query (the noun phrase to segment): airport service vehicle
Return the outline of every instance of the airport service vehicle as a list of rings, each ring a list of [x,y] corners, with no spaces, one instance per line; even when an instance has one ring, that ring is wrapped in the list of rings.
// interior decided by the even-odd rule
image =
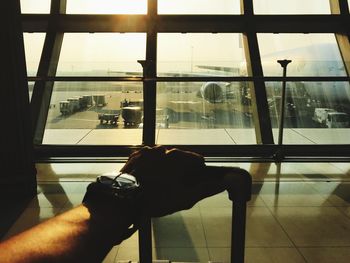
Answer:
[[[142,108],[138,106],[128,106],[122,108],[122,116],[124,120],[124,126],[135,126],[139,125],[142,121],[142,114],[143,116]]]
[[[113,125],[117,124],[118,118],[119,118],[119,114],[117,113],[102,113],[98,114],[98,119],[100,120],[100,124],[109,124]]]
[[[326,126],[329,128],[345,128],[349,127],[349,115],[343,112],[329,112],[327,116],[326,122]]]
[[[337,112],[336,110],[329,108],[315,108],[315,110],[313,120],[320,124],[321,125],[330,128],[344,128],[349,126],[349,117],[347,113],[341,112]]]
[[[72,98],[68,98],[67,101],[69,101],[73,106],[72,105],[73,109],[73,112],[75,112],[81,109],[80,108],[79,98],[74,97]]]
[[[99,107],[103,107],[107,105],[105,97],[105,95],[98,94],[94,94],[96,95],[93,95],[93,99],[94,101],[96,106]]]
[[[84,95],[82,96],[83,100],[83,107],[85,108],[93,106],[93,97],[90,95]]]
[[[73,113],[74,111],[74,106],[72,102],[68,101],[60,101],[59,106],[60,104],[60,111],[62,115],[68,115]]]

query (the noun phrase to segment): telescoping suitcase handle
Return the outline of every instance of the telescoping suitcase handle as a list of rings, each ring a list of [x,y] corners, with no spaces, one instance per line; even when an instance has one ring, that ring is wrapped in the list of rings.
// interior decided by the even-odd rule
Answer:
[[[219,180],[223,180],[224,188],[228,191],[229,199],[233,202],[232,211],[232,221],[231,244],[231,263],[244,263],[245,240],[246,218],[246,207],[247,203],[251,198],[252,179],[249,172],[243,169],[235,167],[206,166],[203,172],[207,175],[213,176],[217,176]],[[139,255],[140,263],[152,263],[152,246],[151,223],[151,218],[144,218],[140,226],[139,233]]]

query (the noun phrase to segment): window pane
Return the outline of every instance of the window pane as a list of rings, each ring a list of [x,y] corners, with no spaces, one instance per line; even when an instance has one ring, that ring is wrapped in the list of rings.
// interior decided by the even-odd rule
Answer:
[[[143,115],[142,86],[142,82],[55,82],[54,89],[50,104],[50,108],[46,125],[43,143],[48,144],[108,145],[139,145],[142,141],[142,129],[139,127],[142,122]]]
[[[286,90],[284,128],[284,138],[283,143],[290,144],[335,144],[350,143],[349,135],[350,135],[349,123],[350,107],[350,88],[349,83],[345,82],[288,82]],[[269,109],[273,127],[275,140],[277,143],[278,133],[278,125],[280,113],[281,93],[282,83],[272,82],[266,82]]]
[[[157,128],[159,129],[157,139],[157,144],[214,144],[218,145],[233,144],[256,144],[255,133],[253,128],[250,91],[246,83],[242,83],[235,82],[231,83],[213,82],[206,83],[194,82],[167,82],[165,83],[158,83],[157,90]]]
[[[70,34],[65,34],[58,66],[58,75],[101,76],[119,76],[142,75],[142,66],[136,61],[145,59],[146,34],[140,33],[129,33],[125,34],[113,33],[98,33],[94,34],[82,33],[74,33]]]
[[[70,14],[147,14],[147,0],[131,0],[133,1],[127,0],[67,0],[67,13]]]
[[[39,64],[45,38],[45,33],[24,33],[23,35],[24,39],[25,55],[26,59],[27,71],[27,75],[30,76],[36,76]]]
[[[240,14],[240,0],[158,0],[158,13],[161,14]]]
[[[254,13],[259,14],[330,14],[330,9],[329,0],[283,0],[284,1],[278,0],[254,0]]]
[[[50,11],[50,0],[22,0],[20,1],[21,7],[21,12],[24,13],[49,13]]]
[[[284,59],[289,59],[293,61],[287,66],[287,76],[346,76],[346,72],[344,66],[336,41],[335,36],[331,34],[258,34],[259,45],[263,66],[264,76],[282,76],[282,68],[277,62],[277,60]]]
[[[233,76],[246,75],[246,71],[244,67],[245,63],[245,57],[243,48],[241,43],[242,39],[241,34],[214,34],[206,33],[202,34],[198,33],[191,34],[169,33],[158,34],[158,62],[157,67],[159,76]]]

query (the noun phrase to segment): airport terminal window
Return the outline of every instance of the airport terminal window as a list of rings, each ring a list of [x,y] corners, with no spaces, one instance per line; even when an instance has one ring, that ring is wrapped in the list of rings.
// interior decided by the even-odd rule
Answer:
[[[348,132],[349,124],[349,120],[345,121],[348,117],[350,113],[350,96],[349,83],[336,81],[322,82],[298,81],[300,82],[287,82],[285,105],[284,132],[283,143],[290,144],[325,144],[330,143],[335,144],[347,143],[345,134]],[[346,72],[334,34],[258,34],[259,45],[264,73],[265,76],[281,76],[283,72],[282,67],[276,62],[280,59],[289,59],[293,61],[287,66],[287,76],[346,76]],[[266,88],[271,122],[274,129],[274,139],[277,141],[280,112],[282,86],[282,82],[266,82]],[[332,111],[332,119],[327,121],[328,111]],[[343,117],[341,122],[337,117],[338,115]]]
[[[76,75],[81,76],[121,76],[142,75],[142,66],[136,61],[145,59],[146,41],[146,34],[142,33],[127,33],[123,34],[117,33],[97,33],[93,34],[85,33],[65,33],[61,53],[58,66],[57,75],[62,76]]]
[[[258,34],[259,47],[260,51],[264,74],[266,76],[281,76],[283,71],[277,60],[284,59],[289,59],[293,61],[287,66],[287,76],[346,76],[346,72],[344,66],[338,47],[335,36],[331,34]]]
[[[337,132],[342,129],[344,133],[348,133],[350,110],[350,88],[347,82],[336,81],[334,82],[287,82],[284,127],[299,134],[299,136],[294,136],[289,139],[288,143],[323,143],[327,144],[329,139],[328,137],[320,136],[316,139],[309,138],[310,132],[314,131],[314,136],[318,133],[325,133],[325,129],[331,128],[335,131],[329,131],[336,137]],[[280,114],[281,93],[282,83],[278,82],[267,82],[266,85],[270,115],[273,128],[278,128],[278,122]],[[345,136],[333,139],[339,143],[347,143]],[[328,114],[332,119],[327,120]]]
[[[175,33],[158,33],[157,66],[158,76],[237,76],[246,75],[245,64],[245,57],[243,48],[241,43],[242,39],[241,34],[229,34],[223,33],[219,34],[201,33],[189,33],[185,34]]]
[[[251,100],[251,95],[247,83],[242,82],[162,82],[157,84],[157,128],[158,130],[157,143],[166,144],[217,144],[221,145],[244,144],[252,144],[256,143],[252,117]]]
[[[350,87],[348,82],[339,82],[288,82],[286,88],[284,130],[285,134],[283,142],[289,144],[345,144],[350,143],[348,139],[348,131],[350,120]],[[270,115],[272,126],[275,130],[274,135],[276,142],[278,134],[277,131],[280,114],[281,92],[282,84],[279,82],[267,82],[266,85]]]
[[[331,27],[339,29],[337,19],[330,19],[329,27],[321,27],[328,17],[333,17],[328,0],[293,1],[253,0],[254,14],[267,14],[271,16],[254,17],[247,24],[252,31],[243,38],[246,20],[251,16],[242,14],[239,0],[157,0],[157,14],[147,13],[149,0],[67,0],[67,13],[76,16],[60,15],[60,31],[64,34],[52,96],[45,94],[43,105],[50,104],[47,120],[44,114],[39,116],[38,142],[41,141],[42,123],[46,123],[43,144],[141,145],[143,131],[147,142],[153,142],[153,129],[156,129],[155,142],[165,144],[212,145],[207,149],[216,151],[215,145],[256,144],[256,137],[270,143],[270,131],[262,131],[261,136],[255,133],[270,126],[265,122],[270,116],[275,142],[278,131],[279,107],[281,100],[281,84],[282,69],[277,60],[290,58],[293,62],[288,66],[287,77],[299,77],[288,81],[283,144],[299,144],[350,143],[342,132],[348,130],[349,123],[345,121],[350,113],[350,87],[343,59],[348,60],[345,43],[338,44]],[[35,32],[24,34],[30,97],[32,92],[45,35],[39,32],[46,26],[50,16],[39,15],[50,11],[50,1],[22,1],[22,13],[38,13],[34,15],[23,15],[24,31]],[[99,20],[104,14],[147,14],[145,24],[126,25],[125,32],[118,27],[123,33],[113,32],[114,19],[102,19],[107,25],[96,23],[81,23],[78,28],[71,19]],[[147,59],[156,61],[156,97],[143,97],[144,88],[153,89],[153,82],[141,78],[143,70],[137,60],[146,60],[147,49]],[[279,16],[284,22],[278,25],[271,24],[271,17],[278,14],[298,15],[303,14],[307,19],[318,18],[308,25],[311,33],[283,33],[296,31],[294,27],[300,28],[304,26],[292,16]],[[257,36],[268,101],[262,101],[259,64],[248,76],[246,54],[253,66],[261,61],[255,51],[255,32]],[[156,126],[143,125],[143,103],[156,102]],[[125,123],[121,112],[128,107],[132,113],[130,118],[138,118],[134,123]],[[138,20],[140,16],[130,19],[123,15],[122,24]],[[34,111],[44,110],[35,99]],[[329,16],[312,16],[315,14],[329,14]],[[54,44],[60,49],[60,40]],[[315,117],[323,115],[321,122]],[[151,69],[149,77],[155,77]],[[51,51],[47,44],[47,55]],[[87,17],[78,14],[92,14]],[[210,16],[210,26],[200,26],[207,25]],[[54,34],[55,24],[51,28]],[[340,56],[340,47],[344,56]],[[118,115],[116,122],[113,115]],[[253,91],[260,95],[255,97]],[[132,79],[124,77],[139,77]]]
[[[240,14],[240,0],[158,0],[158,13],[161,14]]]
[[[50,6],[51,0],[20,0],[21,8],[21,12],[24,13],[39,13],[46,14],[50,12]]]
[[[147,0],[131,0],[133,1],[127,0],[67,0],[67,14],[147,14]]]
[[[282,0],[284,1],[276,0],[254,0],[254,13],[257,14],[330,14],[330,7],[329,0],[306,0],[308,1],[300,0]]]
[[[36,76],[40,59],[43,47],[45,37],[45,33],[25,33],[23,34],[24,40],[25,53],[26,59],[27,71],[27,75],[30,76]]]
[[[84,145],[88,144],[105,145],[141,145],[142,131],[138,126],[142,122],[143,112],[143,96],[142,92],[143,86],[141,82],[56,82],[53,91],[51,99],[49,112],[46,124],[43,144],[75,144]]]

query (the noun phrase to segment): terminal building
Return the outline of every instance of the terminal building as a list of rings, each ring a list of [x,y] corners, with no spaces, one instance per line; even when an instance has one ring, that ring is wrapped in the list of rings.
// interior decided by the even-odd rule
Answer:
[[[4,240],[81,203],[87,186],[101,174],[121,169],[131,153],[145,146],[163,145],[196,152],[204,156],[207,165],[216,166],[241,167],[252,175],[252,198],[247,207],[245,253],[245,262],[348,262],[350,255],[350,31],[350,0],[133,0],[4,0],[2,9],[1,71],[3,112],[0,188],[1,204],[0,238]],[[152,260],[169,260],[173,262],[230,262],[231,204],[225,192],[202,201],[191,209],[152,220]],[[137,233],[110,251],[103,262],[140,261]]]

